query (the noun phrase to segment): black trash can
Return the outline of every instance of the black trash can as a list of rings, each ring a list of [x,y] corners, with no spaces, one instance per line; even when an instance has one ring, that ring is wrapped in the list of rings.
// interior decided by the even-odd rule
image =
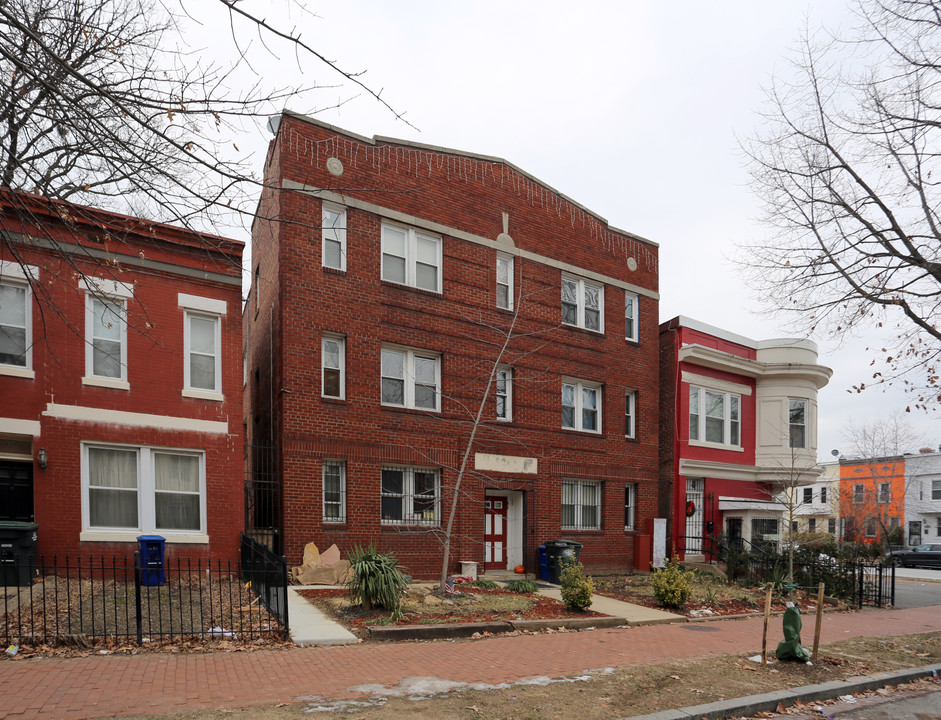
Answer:
[[[161,586],[165,584],[164,554],[166,541],[163,536],[155,535],[142,535],[137,538],[139,546],[141,573],[141,584],[147,586]]]
[[[549,582],[560,585],[562,571],[565,565],[574,564],[579,562],[582,544],[571,540],[560,539],[546,542]]]
[[[38,535],[38,524],[30,522],[12,521],[0,521],[0,585],[7,586],[20,586],[29,585],[32,578],[36,573],[36,547]]]

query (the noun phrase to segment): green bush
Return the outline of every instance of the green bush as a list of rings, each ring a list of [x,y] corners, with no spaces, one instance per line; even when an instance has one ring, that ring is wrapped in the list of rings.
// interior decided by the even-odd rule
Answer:
[[[524,594],[531,594],[537,592],[537,585],[533,581],[522,579],[514,579],[506,583],[505,588],[512,592]]]
[[[497,589],[498,585],[494,581],[485,579],[478,579],[469,584],[472,586],[483,589]]]
[[[675,556],[663,569],[658,570],[654,573],[652,583],[655,596],[658,602],[662,607],[679,608],[687,602],[692,593],[692,580],[695,574],[683,567]]]
[[[584,576],[584,569],[581,563],[565,564],[561,574],[561,591],[562,599],[567,608],[574,610],[584,610],[591,606],[594,587],[591,577]]]
[[[402,617],[401,606],[401,598],[411,579],[398,567],[398,560],[390,553],[380,553],[371,545],[365,548],[355,546],[349,557],[350,565],[350,578],[348,586],[352,602],[363,606],[365,610],[380,608],[389,610],[395,619]]]

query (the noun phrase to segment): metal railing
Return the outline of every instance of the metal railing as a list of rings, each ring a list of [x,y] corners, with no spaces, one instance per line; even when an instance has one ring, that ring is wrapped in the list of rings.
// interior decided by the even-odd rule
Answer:
[[[231,640],[286,639],[288,635],[286,604],[286,566],[261,565],[253,560],[247,569],[239,562],[174,560],[158,570],[148,566],[142,572],[138,552],[131,556],[98,557],[40,556],[38,562],[27,564],[29,584],[17,585],[0,584],[0,639],[4,644],[93,646],[103,641],[142,645],[149,642],[220,639]],[[269,609],[271,597],[283,597],[284,614]]]
[[[277,618],[284,630],[286,640],[289,632],[289,619],[287,593],[288,573],[286,558],[275,554],[270,549],[242,532],[240,548],[240,563],[242,578],[248,582],[257,594],[267,611]]]

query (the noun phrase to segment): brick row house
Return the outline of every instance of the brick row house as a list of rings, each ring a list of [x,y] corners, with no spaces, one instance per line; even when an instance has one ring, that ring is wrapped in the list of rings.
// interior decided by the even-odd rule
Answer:
[[[255,486],[250,511],[254,533],[268,533],[292,563],[299,560],[305,543],[336,544],[344,551],[371,543],[396,554],[416,577],[433,577],[441,570],[443,536],[455,497],[457,505],[449,567],[473,560],[483,569],[535,568],[538,545],[560,536],[583,543],[582,560],[592,573],[631,569],[639,519],[656,516],[658,435],[658,247],[622,230],[504,160],[391,139],[362,137],[297,114],[285,113],[276,121],[265,169],[266,184],[252,231],[252,287],[244,315],[247,366],[246,423]],[[280,494],[265,494],[265,478],[280,478]],[[459,493],[454,488],[463,463],[465,468]]]
[[[159,533],[167,538],[167,556],[236,558],[243,519],[243,466],[241,328],[241,243],[5,189],[0,194],[0,519],[38,522],[38,552],[48,554],[129,554],[139,534]]]
[[[724,533],[730,540],[744,546],[779,542],[803,497],[803,488],[812,487],[821,472],[817,462],[817,391],[828,383],[832,370],[817,363],[817,347],[812,341],[796,339],[752,340],[682,316],[660,325],[661,400],[660,515],[672,519],[669,539],[681,558],[699,559],[708,554],[708,539]]]

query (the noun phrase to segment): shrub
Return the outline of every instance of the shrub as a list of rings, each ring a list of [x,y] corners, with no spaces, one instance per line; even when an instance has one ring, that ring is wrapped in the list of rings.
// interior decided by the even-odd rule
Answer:
[[[592,578],[584,576],[584,569],[581,563],[566,564],[561,573],[561,591],[562,599],[567,608],[582,611],[591,606],[594,589]]]
[[[658,602],[662,607],[678,608],[687,602],[692,593],[692,581],[694,573],[683,568],[676,556],[663,568],[655,572],[653,576],[653,591]]]
[[[530,580],[517,579],[506,582],[505,588],[512,592],[524,594],[529,594],[536,593],[538,589],[536,583]]]
[[[365,548],[355,546],[349,557],[350,565],[350,580],[348,584],[351,600],[356,604],[362,605],[364,609],[382,608],[390,611],[395,619],[402,617],[401,608],[401,598],[410,581],[409,577],[402,572],[398,565],[398,560],[390,553],[380,553],[371,545]]]
[[[483,589],[497,589],[498,585],[493,581],[485,579],[478,579],[469,584],[472,586]]]

